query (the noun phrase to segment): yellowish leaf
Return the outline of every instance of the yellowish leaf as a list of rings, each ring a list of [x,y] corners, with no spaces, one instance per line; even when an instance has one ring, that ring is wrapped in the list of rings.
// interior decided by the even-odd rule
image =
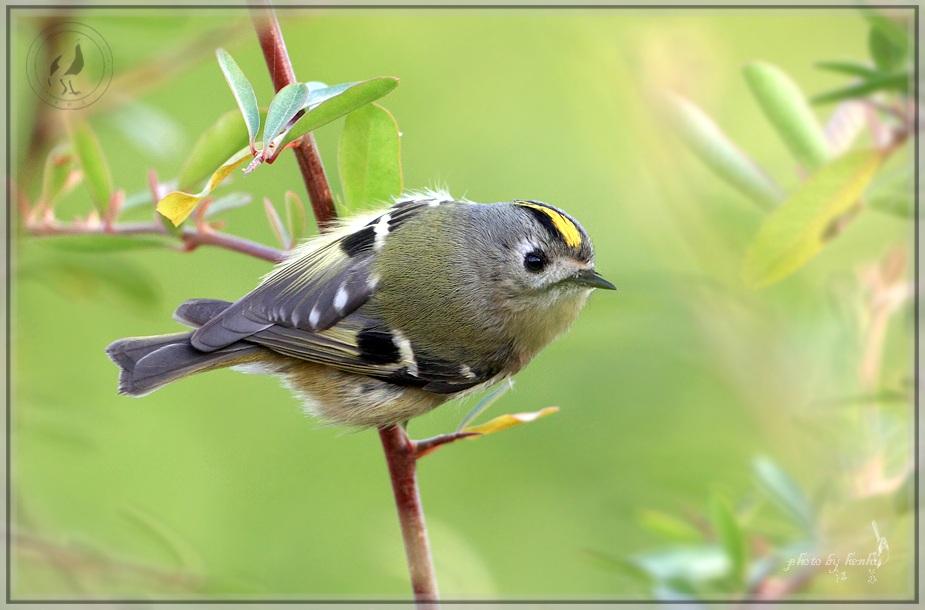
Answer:
[[[169,193],[159,201],[156,208],[158,212],[170,220],[175,226],[179,226],[192,212],[200,201],[218,187],[236,169],[252,158],[250,148],[246,147],[240,150],[227,160],[212,174],[201,192],[193,194],[177,190]]]
[[[883,160],[883,154],[875,150],[863,150],[848,153],[826,164],[809,177],[784,203],[768,214],[748,249],[743,266],[743,276],[747,284],[755,288],[767,286],[786,277],[804,265],[820,252],[833,235],[834,223],[852,210],[877,172]]]
[[[249,160],[248,156],[250,153],[249,149],[243,149],[232,157],[215,172],[210,178],[206,186],[209,192],[213,190],[231,174],[236,169],[245,162]]]
[[[551,406],[534,412],[507,414],[497,417],[485,423],[464,428],[461,432],[481,435],[492,434],[513,427],[523,424],[532,422],[542,417],[558,412],[560,408]]]
[[[168,194],[162,199],[158,203],[156,208],[158,212],[169,219],[175,226],[179,226],[189,215],[201,199],[200,195],[186,193],[181,191],[175,191]]]

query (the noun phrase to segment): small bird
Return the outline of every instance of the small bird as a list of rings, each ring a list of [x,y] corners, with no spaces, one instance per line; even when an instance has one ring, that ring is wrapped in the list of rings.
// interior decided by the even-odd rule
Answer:
[[[107,353],[121,369],[119,392],[139,397],[186,375],[226,367],[278,375],[311,412],[327,422],[356,427],[382,426],[405,422],[453,398],[482,389],[517,373],[544,347],[573,323],[593,288],[614,289],[613,285],[595,272],[592,243],[580,223],[560,209],[538,201],[526,200],[489,204],[455,200],[446,193],[426,192],[403,196],[388,208],[348,219],[329,232],[304,242],[252,291],[234,303],[198,298],[179,305],[174,318],[195,330],[171,335],[122,339],[108,346]]]

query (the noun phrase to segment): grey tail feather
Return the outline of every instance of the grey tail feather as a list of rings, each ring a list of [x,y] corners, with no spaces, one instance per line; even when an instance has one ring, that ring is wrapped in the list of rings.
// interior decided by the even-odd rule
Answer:
[[[203,325],[213,318],[217,316],[230,306],[232,302],[214,299],[192,299],[183,303],[178,307],[173,316],[175,320],[190,327],[197,328]]]
[[[233,345],[214,352],[202,352],[191,346],[189,340],[191,332],[159,336],[121,339],[108,346],[106,351],[109,356],[121,369],[118,388],[120,393],[135,396],[143,396],[177,379],[192,374],[245,362],[259,351],[259,347],[242,343]]]

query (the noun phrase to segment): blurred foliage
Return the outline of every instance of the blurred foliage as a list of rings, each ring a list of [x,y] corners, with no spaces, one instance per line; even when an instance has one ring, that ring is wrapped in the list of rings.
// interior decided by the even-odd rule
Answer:
[[[909,597],[912,584],[912,312],[908,252],[914,212],[908,118],[909,14],[833,9],[829,11],[419,11],[285,11],[282,24],[297,75],[345,85],[305,113],[282,111],[280,146],[313,129],[343,211],[357,211],[398,189],[448,185],[457,195],[485,201],[530,197],[557,203],[580,218],[595,240],[598,266],[622,291],[593,297],[575,328],[518,376],[518,390],[487,397],[471,414],[496,400],[503,413],[560,405],[558,416],[491,442],[457,444],[427,459],[420,476],[442,591],[447,598],[524,598]],[[216,249],[178,254],[175,240],[86,236],[33,239],[19,234],[14,244],[13,349],[14,597],[406,597],[407,577],[386,474],[373,433],[344,433],[306,420],[288,393],[269,378],[218,372],[175,384],[140,401],[115,396],[115,371],[102,350],[115,337],[176,331],[169,313],[187,297],[237,298],[268,270],[267,263]],[[274,100],[262,55],[244,13],[114,11],[78,15],[104,35],[118,60],[111,94],[64,126],[65,112],[38,106],[23,74],[12,73],[13,136],[21,225],[35,227],[63,217],[91,230],[117,218],[150,220],[161,195],[149,182],[159,174],[162,190],[194,189],[239,150],[244,161],[266,113],[248,100]],[[187,210],[196,229],[226,227],[255,241],[288,243],[310,232],[295,163],[285,158],[248,176],[231,171]],[[795,565],[801,555],[867,553],[873,545],[884,559],[873,581],[863,565],[829,572]],[[790,230],[786,265],[758,276],[769,287],[756,291],[742,279],[749,257],[776,261],[781,241],[760,236]],[[417,438],[454,430],[468,406],[461,400],[411,423]],[[45,18],[18,9],[12,31],[12,65],[19,65]],[[52,126],[52,136],[34,147],[33,121]],[[369,158],[360,153],[372,142],[391,156]],[[388,119],[369,104],[388,94]],[[827,122],[819,119],[820,105],[839,101]],[[212,54],[217,46],[230,49],[220,71]],[[312,79],[307,97],[327,86]]]
[[[85,122],[81,122],[72,128],[71,137],[71,143],[80,167],[91,198],[99,213],[103,214],[108,207],[113,190],[113,178],[105,155],[95,134]],[[52,206],[55,199],[51,199],[47,203]]]
[[[879,183],[893,183],[889,205],[878,195],[869,206],[863,204],[864,195],[881,172],[885,160],[907,146],[915,125],[913,101],[907,96],[912,75],[908,70],[909,30],[890,18],[863,12],[869,23],[869,51],[874,65],[835,61],[817,62],[818,68],[862,78],[862,82],[812,98],[817,103],[856,100],[837,109],[826,128],[817,120],[802,90],[783,70],[768,62],[752,62],[745,67],[745,78],[762,111],[807,177],[768,214],[746,251],[742,270],[745,284],[759,289],[785,279],[817,256],[865,206],[909,218],[914,196],[908,174],[897,188],[894,169]],[[753,533],[722,495],[713,495],[700,536],[690,522],[656,512],[645,512],[640,524],[675,541],[674,547],[610,560],[609,565],[643,579],[656,599],[706,600],[739,597],[746,599],[782,599],[801,590],[823,571],[839,582],[847,581],[849,568],[864,566],[868,585],[878,582],[879,571],[891,558],[888,543],[872,520],[876,552],[843,555],[821,550],[834,541],[822,539],[819,513],[832,499],[810,500],[784,470],[764,456],[753,462],[757,482],[800,535],[784,539],[768,536],[759,522]],[[774,200],[776,188],[767,171],[747,157],[708,114],[686,99],[673,93],[666,108],[680,138],[715,174],[765,209]],[[906,237],[875,269],[860,272],[873,296],[861,325],[871,329],[863,342],[866,352],[859,368],[860,383],[874,389],[882,373],[882,336],[893,312],[911,300],[911,285],[905,263]],[[887,428],[870,430],[879,449],[859,472],[853,472],[855,496],[893,496],[898,513],[907,509],[912,492],[913,461],[907,437],[891,476],[886,474],[885,464],[896,422]],[[891,392],[885,388],[879,394],[854,402],[853,415],[879,427],[887,422],[875,409]],[[847,151],[864,126],[872,130],[874,148]],[[860,99],[863,119],[856,122],[845,116],[854,111]],[[755,500],[746,500],[750,522],[755,511]],[[906,405],[911,398],[907,390],[898,397]],[[602,551],[594,551],[593,557],[607,557]]]

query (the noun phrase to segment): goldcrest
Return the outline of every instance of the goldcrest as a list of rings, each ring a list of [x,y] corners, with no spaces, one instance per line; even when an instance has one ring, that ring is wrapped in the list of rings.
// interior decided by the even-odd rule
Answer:
[[[363,427],[403,423],[453,398],[488,387],[518,372],[544,347],[573,323],[593,288],[615,289],[595,271],[592,243],[580,223],[560,209],[538,201],[519,200],[488,205],[456,200],[446,194],[430,192],[403,197],[386,209],[348,219],[329,232],[304,242],[252,291],[234,303],[199,298],[185,302],[177,310],[174,318],[194,330],[171,335],[122,339],[108,346],[107,353],[121,369],[119,392],[139,397],[187,375],[227,367],[278,375],[311,412],[332,423]]]

